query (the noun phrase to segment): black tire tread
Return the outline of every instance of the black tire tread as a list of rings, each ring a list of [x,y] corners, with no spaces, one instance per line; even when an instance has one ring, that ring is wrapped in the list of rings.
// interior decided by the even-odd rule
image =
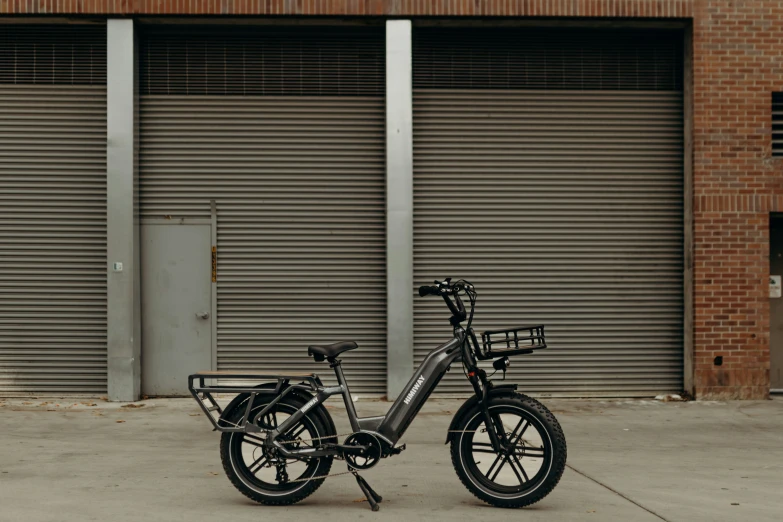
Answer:
[[[256,502],[264,505],[277,506],[291,505],[301,501],[314,493],[326,479],[324,478],[311,480],[305,487],[290,495],[272,496],[265,496],[248,487],[235,472],[231,464],[230,449],[231,432],[221,434],[220,453],[223,468],[230,481],[243,495]],[[314,409],[306,415],[317,426],[322,437],[326,435],[338,435],[326,425],[313,413],[317,410]],[[319,463],[317,476],[323,476],[328,475],[332,465],[333,458],[323,457]],[[298,409],[305,405],[302,400],[292,395],[287,395],[280,402]],[[227,419],[237,415],[241,418],[244,413],[245,405],[237,404],[236,413],[227,412]],[[319,414],[329,416],[329,412],[325,410]]]
[[[556,418],[543,404],[528,396],[518,393],[490,398],[490,405],[494,401],[501,400],[506,401],[510,400],[518,402],[520,407],[538,412],[550,434],[552,439],[553,457],[552,469],[542,485],[533,494],[516,499],[504,499],[490,496],[474,485],[467,476],[466,472],[460,462],[459,437],[453,437],[451,443],[451,453],[452,463],[457,474],[464,486],[475,496],[480,500],[496,507],[511,508],[520,508],[532,505],[546,497],[558,484],[565,469],[567,457],[567,447],[564,433]],[[464,424],[470,416],[465,414],[465,420],[458,425],[458,429],[464,429]]]

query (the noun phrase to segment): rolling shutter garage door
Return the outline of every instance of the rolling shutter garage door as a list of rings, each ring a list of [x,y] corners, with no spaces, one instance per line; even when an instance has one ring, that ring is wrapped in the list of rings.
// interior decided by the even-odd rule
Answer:
[[[106,26],[78,25],[70,26],[0,25],[0,246],[0,394],[105,393],[107,347],[106,280]]]
[[[217,308],[217,357],[219,370],[259,370],[269,372],[318,372],[330,383],[334,378],[329,368],[307,356],[307,345],[355,339],[360,348],[345,355],[345,373],[353,391],[385,393],[385,261],[384,44],[382,27],[257,27],[157,29],[146,32],[142,49],[141,143],[141,214],[147,218],[173,217],[210,218],[210,199],[216,200],[218,241]]]
[[[555,29],[481,29],[421,28],[414,36],[414,261],[416,286],[446,277],[465,278],[475,284],[479,295],[474,328],[479,332],[528,324],[546,324],[549,349],[513,359],[508,379],[534,394],[643,396],[682,389],[683,329],[683,152],[681,36],[676,32]],[[418,363],[432,347],[449,336],[448,314],[441,302],[415,298],[415,356]],[[467,391],[463,374],[455,368],[442,383],[440,392]]]

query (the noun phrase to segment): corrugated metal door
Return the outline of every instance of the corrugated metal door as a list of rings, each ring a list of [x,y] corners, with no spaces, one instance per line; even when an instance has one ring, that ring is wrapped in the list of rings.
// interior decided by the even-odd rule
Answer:
[[[479,292],[475,323],[476,331],[545,323],[550,349],[513,359],[508,378],[530,393],[570,395],[645,395],[682,389],[683,304],[683,154],[681,48],[677,32],[552,30],[482,30],[420,29],[414,40],[414,235],[415,284],[424,284],[447,276],[470,279]],[[417,363],[434,345],[451,335],[444,303],[415,298],[415,352]],[[456,367],[438,389],[442,392],[467,391],[463,374]]]
[[[205,28],[175,32],[171,28],[146,34],[142,50],[141,148],[141,205],[144,218],[210,218],[210,199],[216,200],[218,248],[217,301],[217,364],[219,370],[316,371],[331,381],[330,369],[307,356],[307,345],[355,339],[360,348],[345,355],[345,373],[353,390],[380,394],[385,391],[385,263],[384,48],[382,28],[256,27],[250,30]]]
[[[5,26],[0,26],[0,246],[0,394],[57,393],[105,393],[107,385],[106,374],[107,341],[106,286],[106,26]]]

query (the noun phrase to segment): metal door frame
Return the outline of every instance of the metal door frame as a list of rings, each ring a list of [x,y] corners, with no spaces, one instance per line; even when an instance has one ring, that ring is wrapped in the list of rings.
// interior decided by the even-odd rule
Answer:
[[[211,370],[217,370],[217,303],[215,270],[217,235],[216,211],[214,201],[212,201],[212,219],[196,218],[146,218],[140,219],[140,228],[151,225],[154,226],[169,226],[210,225],[210,241],[213,254],[212,264],[213,270],[212,282],[210,288],[210,317],[212,322],[210,346],[211,362]],[[140,241],[140,248],[143,248],[143,241]],[[146,326],[142,323],[142,329]],[[143,279],[144,274],[140,275]]]
[[[770,298],[768,329],[769,343],[768,345],[770,362],[769,373],[769,394],[783,394],[783,388],[772,388],[772,352],[773,348],[772,341],[773,322],[772,317],[772,305],[771,300],[774,298]],[[772,257],[772,243],[773,239],[772,234],[773,222],[777,222],[783,229],[783,212],[770,212],[769,215],[768,254],[770,262],[768,268],[770,277],[773,274],[771,261]],[[781,341],[783,344],[783,339]]]

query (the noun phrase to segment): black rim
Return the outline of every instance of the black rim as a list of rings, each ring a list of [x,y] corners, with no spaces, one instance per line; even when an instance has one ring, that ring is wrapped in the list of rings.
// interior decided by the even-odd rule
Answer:
[[[230,442],[230,451],[233,464],[243,481],[259,489],[271,491],[286,491],[299,488],[306,483],[296,481],[314,476],[319,464],[319,459],[312,459],[306,462],[295,459],[281,459],[277,462],[285,465],[280,466],[265,454],[263,447],[263,437],[255,434],[233,433]],[[316,427],[310,418],[306,415],[286,433],[280,437],[289,441],[285,445],[290,448],[312,447],[310,442],[303,442],[320,436]],[[261,419],[262,423],[274,427],[296,411],[296,408],[279,402],[273,410]],[[253,407],[250,418],[254,418],[252,412],[257,412],[264,408],[267,404],[259,404]],[[285,470],[287,481],[279,481],[283,478],[280,473],[281,468]]]
[[[494,406],[489,408],[494,422],[503,425],[503,432],[513,451],[497,453],[493,449],[487,433],[482,413],[475,416],[465,428],[466,432],[462,437],[461,451],[466,470],[480,485],[496,493],[507,495],[517,495],[536,488],[545,478],[552,463],[552,455],[551,442],[541,422],[536,418],[524,410],[513,406]]]

